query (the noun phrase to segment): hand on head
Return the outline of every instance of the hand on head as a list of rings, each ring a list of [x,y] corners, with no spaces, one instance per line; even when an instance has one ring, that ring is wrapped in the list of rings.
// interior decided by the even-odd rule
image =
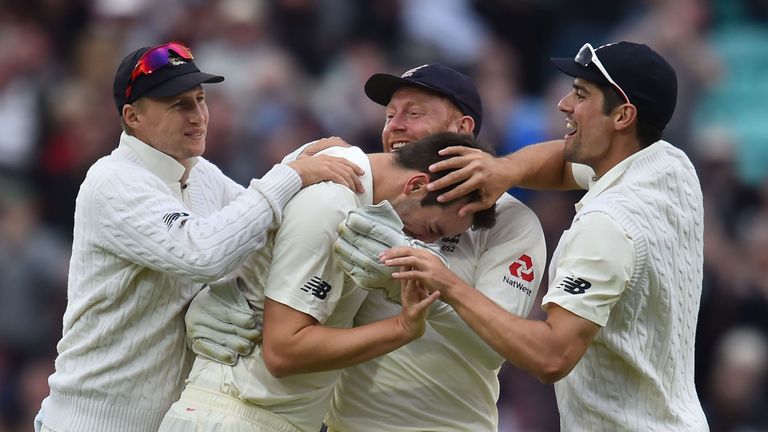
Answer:
[[[446,202],[466,196],[475,191],[480,192],[480,200],[471,202],[461,207],[459,214],[460,216],[491,207],[504,192],[516,184],[515,173],[511,166],[507,166],[499,159],[482,150],[465,147],[448,147],[440,151],[440,155],[454,155],[451,158],[434,164],[430,166],[430,171],[435,172],[450,169],[455,169],[455,171],[427,185],[427,190],[436,191],[455,185],[453,188],[441,194],[437,199],[441,202]]]

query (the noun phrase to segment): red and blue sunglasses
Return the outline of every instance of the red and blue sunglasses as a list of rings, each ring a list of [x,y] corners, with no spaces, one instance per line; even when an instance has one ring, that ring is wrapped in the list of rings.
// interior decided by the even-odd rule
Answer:
[[[125,92],[125,97],[129,98],[131,94],[133,81],[141,75],[149,75],[171,63],[171,50],[178,56],[187,60],[193,60],[194,58],[190,49],[182,43],[174,41],[151,48],[140,57],[130,76],[130,80]]]

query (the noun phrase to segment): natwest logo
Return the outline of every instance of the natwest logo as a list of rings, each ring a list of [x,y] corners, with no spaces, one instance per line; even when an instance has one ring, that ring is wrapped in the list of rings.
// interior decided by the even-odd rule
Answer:
[[[527,254],[523,254],[514,262],[509,266],[509,270],[511,275],[517,278],[519,278],[527,282],[533,281],[534,277],[533,265],[532,260]]]

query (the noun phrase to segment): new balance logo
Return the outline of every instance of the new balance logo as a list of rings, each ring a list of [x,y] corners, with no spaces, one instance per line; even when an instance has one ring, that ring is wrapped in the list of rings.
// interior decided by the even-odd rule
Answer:
[[[189,214],[185,212],[176,212],[172,213],[169,213],[164,216],[163,219],[164,222],[168,228],[170,231],[170,229],[175,221],[180,218],[185,218],[189,216]],[[184,222],[181,223],[182,227]]]
[[[571,294],[582,294],[591,287],[591,283],[581,278],[565,277],[561,283],[561,287],[567,292]]]
[[[314,296],[322,300],[325,299],[332,288],[332,286],[320,278],[315,276],[302,287],[301,290],[306,292],[310,292]]]

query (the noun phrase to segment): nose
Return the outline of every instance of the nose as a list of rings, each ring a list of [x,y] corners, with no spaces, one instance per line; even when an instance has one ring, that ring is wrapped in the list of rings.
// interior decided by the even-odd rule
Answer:
[[[571,103],[570,105],[570,100],[571,96],[575,94],[575,91],[572,91],[567,94],[559,101],[557,106],[560,111],[563,112],[572,112],[573,110]]]
[[[191,123],[195,124],[199,124],[204,123],[208,115],[206,106],[204,102],[196,102],[194,106],[190,111],[189,119]]]

